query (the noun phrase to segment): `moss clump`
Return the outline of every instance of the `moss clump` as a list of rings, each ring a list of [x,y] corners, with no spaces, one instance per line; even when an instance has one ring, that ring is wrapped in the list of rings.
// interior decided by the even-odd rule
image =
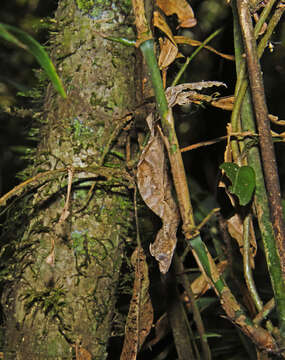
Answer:
[[[76,0],[77,5],[80,10],[87,13],[92,10],[93,6],[94,8],[94,2],[96,1],[92,0]]]
[[[86,13],[93,17],[98,17],[102,11],[107,10],[113,10],[120,11],[126,14],[127,14],[131,11],[132,5],[131,0],[123,0],[125,1],[117,0],[76,0],[77,5],[79,9],[85,13]]]

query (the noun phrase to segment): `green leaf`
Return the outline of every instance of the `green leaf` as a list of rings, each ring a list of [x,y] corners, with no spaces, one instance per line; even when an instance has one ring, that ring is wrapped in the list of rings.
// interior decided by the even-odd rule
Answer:
[[[13,43],[22,48],[30,52],[36,59],[40,65],[47,74],[53,84],[55,88],[63,98],[67,97],[65,90],[52,62],[43,47],[35,40],[29,35],[25,32],[13,26],[1,23],[0,24],[0,36],[6,40]]]
[[[244,166],[240,167],[234,163],[224,163],[219,167],[224,170],[227,176],[233,185],[229,187],[229,191],[237,196],[239,200],[240,205],[243,206],[247,205],[250,201],[252,197],[255,187],[256,182],[255,181],[255,173],[252,167],[248,166]]]

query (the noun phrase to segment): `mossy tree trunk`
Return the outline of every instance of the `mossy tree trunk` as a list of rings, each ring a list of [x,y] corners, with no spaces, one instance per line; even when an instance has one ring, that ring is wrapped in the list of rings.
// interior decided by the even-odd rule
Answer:
[[[68,100],[61,99],[49,85],[47,93],[42,118],[44,124],[40,131],[41,139],[29,177],[44,171],[53,170],[45,180],[38,183],[37,189],[27,190],[21,200],[21,210],[11,216],[13,228],[7,227],[4,233],[5,241],[2,252],[2,263],[6,273],[2,288],[2,305],[5,317],[4,347],[5,359],[72,359],[72,353],[88,350],[93,359],[105,359],[107,355],[107,345],[111,330],[116,298],[116,291],[124,250],[124,243],[132,224],[131,179],[125,169],[125,163],[110,149],[124,152],[126,133],[123,128],[126,124],[127,116],[136,106],[135,91],[135,50],[107,40],[101,35],[133,37],[128,1],[97,1],[88,3],[70,0],[60,0],[55,16],[55,29],[51,41],[51,53],[68,94]],[[68,213],[64,211],[68,189],[68,181],[72,179],[71,195],[67,205]],[[69,214],[66,219],[61,216]]]

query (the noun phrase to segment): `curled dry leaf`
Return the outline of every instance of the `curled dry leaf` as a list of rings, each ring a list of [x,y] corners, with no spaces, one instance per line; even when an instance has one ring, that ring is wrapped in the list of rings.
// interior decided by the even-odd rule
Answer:
[[[236,240],[238,244],[241,254],[243,254],[243,223],[239,215],[237,214],[236,214],[227,220],[227,224],[228,230],[232,238]],[[250,226],[250,245],[251,243],[250,250],[250,265],[254,270],[255,265],[254,260],[257,250],[257,246],[252,223],[251,221]]]
[[[168,87],[165,94],[169,105],[169,107],[172,107],[177,104],[184,105],[192,101],[186,99],[193,93],[196,93],[192,90],[202,90],[203,88],[207,88],[215,86],[220,87],[218,86],[222,86],[227,87],[225,83],[217,81],[200,81],[202,82],[190,83],[186,83],[171,87]],[[191,90],[187,92],[183,91],[186,90]]]
[[[155,130],[153,116],[151,113],[147,119],[148,124],[151,131],[151,135],[149,141],[142,154],[138,166],[137,176],[138,184],[138,188],[143,199],[149,208],[162,219],[163,224],[157,235],[154,243],[150,245],[150,254],[155,257],[159,264],[160,271],[165,274],[169,269],[174,251],[177,243],[176,233],[180,218],[178,207],[172,195],[171,190],[172,186],[169,174],[167,170],[167,166],[163,142],[159,133]]]
[[[158,28],[171,40],[173,44],[176,44],[172,31],[168,25],[163,15],[158,11],[154,11],[153,18],[153,22],[154,26]]]
[[[156,0],[156,2],[158,6],[167,16],[175,14],[177,15],[179,23],[179,27],[181,27],[188,28],[193,27],[197,24],[197,20],[195,18],[194,13],[191,7],[186,0]]]
[[[222,97],[218,99],[213,99],[215,100],[211,101],[211,105],[215,107],[223,109],[223,110],[232,111],[234,104],[235,99],[234,96],[225,96],[227,97]]]
[[[176,58],[178,53],[178,49],[177,46],[172,43],[168,38],[164,38],[163,41],[161,38],[160,43],[160,48],[161,48],[159,57],[158,62],[160,69],[166,69]]]
[[[149,294],[149,285],[148,268],[145,255],[143,250],[141,247],[137,247],[132,255],[131,262],[135,269],[135,277],[131,302],[126,323],[124,344],[120,359],[123,360],[135,360],[140,349],[151,329],[153,322],[153,309]]]
[[[191,284],[191,288],[195,298],[197,298],[201,296],[207,291],[211,288],[209,283],[205,277],[204,274],[202,274],[196,278]],[[222,261],[217,264],[217,269],[220,275],[221,274],[222,274],[227,266],[228,265],[227,261]]]

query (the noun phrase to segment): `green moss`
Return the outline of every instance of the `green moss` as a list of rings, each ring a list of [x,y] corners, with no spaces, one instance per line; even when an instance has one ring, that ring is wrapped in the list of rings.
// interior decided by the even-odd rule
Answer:
[[[100,17],[101,13],[105,10],[111,9],[112,1],[110,0],[76,0],[77,5],[80,10],[87,14],[88,14],[93,17],[96,18]]]
[[[66,305],[65,300],[65,291],[62,286],[59,287],[51,288],[47,288],[43,291],[39,291],[32,289],[27,290],[23,296],[24,306],[26,314],[37,311],[41,309],[46,316],[50,316],[53,320],[56,317],[61,317],[63,309]]]
[[[104,106],[104,103],[102,99],[98,97],[97,96],[95,92],[93,92],[90,99],[90,104],[93,106]]]
[[[119,10],[125,13],[125,14],[129,14],[131,10],[132,6],[131,0],[122,0],[124,1],[116,0],[76,0],[77,5],[79,9],[85,13],[86,13],[95,18],[99,17],[101,13],[105,10],[112,10],[119,11]]]
[[[72,243],[72,247],[78,256],[79,255],[84,255],[86,252],[86,248],[85,244],[86,240],[86,231],[84,231],[74,230],[71,235]]]
[[[94,7],[94,2],[96,1],[92,0],[76,0],[77,5],[80,10],[87,13]]]

